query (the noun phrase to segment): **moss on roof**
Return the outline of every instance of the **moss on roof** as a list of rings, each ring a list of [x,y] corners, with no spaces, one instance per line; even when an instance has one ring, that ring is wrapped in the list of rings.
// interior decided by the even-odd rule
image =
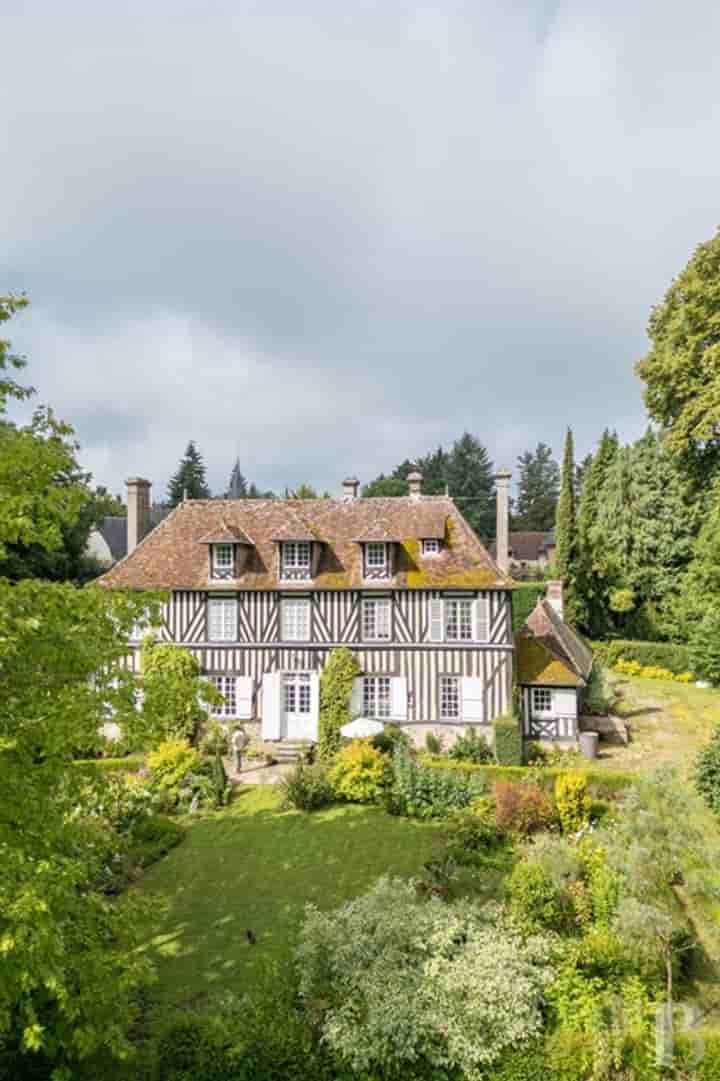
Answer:
[[[516,638],[516,651],[518,682],[522,684],[531,684],[575,686],[583,686],[583,681],[574,671],[539,640],[521,635]]]

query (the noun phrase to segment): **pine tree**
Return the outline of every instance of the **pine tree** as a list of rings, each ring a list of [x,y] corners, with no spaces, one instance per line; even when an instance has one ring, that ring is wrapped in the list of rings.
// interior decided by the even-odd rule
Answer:
[[[227,499],[242,499],[248,497],[248,486],[245,478],[241,471],[240,466],[239,458],[237,458],[231,472],[226,495]]]
[[[574,465],[574,450],[572,430],[568,428],[565,443],[560,492],[556,516],[556,568],[558,577],[562,579],[565,585],[565,619],[571,623],[575,621],[575,601],[574,592],[576,572],[577,544],[574,483],[575,470]]]
[[[519,468],[519,487],[513,520],[513,527],[520,530],[535,531],[547,531],[553,528],[558,498],[560,468],[553,458],[551,448],[542,442],[538,444],[535,452],[527,451],[517,459]]]
[[[494,539],[496,522],[495,491],[492,462],[484,445],[470,433],[466,432],[454,443],[448,457],[447,480],[450,496],[457,501],[460,511],[474,530],[486,540]]]
[[[170,507],[175,507],[185,499],[207,499],[211,497],[210,490],[206,482],[204,461],[193,440],[188,443],[186,451],[168,485],[167,502]]]

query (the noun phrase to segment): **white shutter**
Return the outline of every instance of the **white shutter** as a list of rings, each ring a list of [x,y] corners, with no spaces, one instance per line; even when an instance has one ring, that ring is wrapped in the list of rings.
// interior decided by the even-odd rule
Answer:
[[[350,717],[353,719],[363,714],[363,688],[364,684],[363,677],[359,677],[354,679],[349,705]]]
[[[252,713],[253,681],[251,677],[245,676],[237,676],[235,682],[236,706],[236,717],[239,719],[251,719]]]
[[[484,698],[484,680],[477,677],[461,677],[461,713],[463,721],[479,723],[484,723],[485,719]]]
[[[391,678],[391,715],[393,720],[398,721],[406,721],[408,708],[408,682],[405,676]]]
[[[281,736],[281,718],[280,673],[266,673],[263,677],[262,724],[262,740],[279,740]]]
[[[572,717],[577,718],[577,692],[573,689],[555,689],[553,692],[553,711],[555,716]]]
[[[444,606],[442,598],[430,599],[429,606],[429,614],[430,618],[429,625],[429,640],[432,642],[442,642],[444,639]]]
[[[485,597],[477,597],[473,603],[473,640],[477,642],[487,642],[490,638],[490,609],[489,598]]]
[[[313,727],[315,735],[314,738],[317,739],[319,730],[319,674],[314,672],[310,674],[310,721]]]

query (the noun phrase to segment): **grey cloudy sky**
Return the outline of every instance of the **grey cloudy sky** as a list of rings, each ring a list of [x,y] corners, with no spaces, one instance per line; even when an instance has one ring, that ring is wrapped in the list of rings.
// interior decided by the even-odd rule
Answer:
[[[713,2],[539,2],[443,4],[325,3],[23,4],[0,0],[2,166],[0,170],[0,290],[28,291],[33,308],[10,324],[14,342],[30,359],[31,380],[79,434],[83,463],[114,490],[129,473],[146,473],[161,490],[190,437],[205,455],[212,485],[221,489],[237,454],[247,476],[270,488],[307,481],[333,490],[350,470],[364,479],[470,429],[483,439],[498,465],[544,439],[559,453],[566,424],[573,424],[580,452],[587,451],[607,424],[634,439],[645,425],[640,388],[631,366],[645,348],[646,317],[698,242],[712,234],[720,218],[720,79],[717,72],[720,8]]]

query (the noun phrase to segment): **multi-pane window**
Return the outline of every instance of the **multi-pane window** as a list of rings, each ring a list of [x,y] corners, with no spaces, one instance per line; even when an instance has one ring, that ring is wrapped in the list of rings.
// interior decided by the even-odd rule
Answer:
[[[365,676],[363,682],[363,713],[365,717],[382,719],[391,717],[391,681],[389,676]]]
[[[388,641],[391,637],[391,603],[390,598],[365,598],[363,602],[362,617],[362,635],[364,641]]]
[[[367,542],[364,547],[364,576],[367,578],[379,578],[388,577],[389,573],[388,550],[388,545],[384,542],[376,542]]]
[[[460,692],[459,677],[455,676],[442,676],[440,679],[440,715],[441,719],[458,719],[460,716]]]
[[[424,556],[440,554],[440,541],[436,538],[426,538],[422,540],[422,553]]]
[[[445,618],[446,640],[451,641],[471,641],[473,637],[472,616],[472,599],[448,599],[445,603]]]
[[[218,717],[235,717],[237,713],[236,680],[236,676],[214,675],[210,675],[209,680],[224,697],[224,701],[220,704],[211,706],[211,715]]]
[[[283,641],[310,641],[310,602],[308,598],[284,598],[281,603],[281,637]]]
[[[302,580],[311,578],[311,541],[288,541],[282,543],[281,552],[281,579],[286,580]]]
[[[212,544],[211,575],[213,579],[228,579],[233,576],[234,568],[234,557],[233,544]]]
[[[237,603],[234,597],[216,598],[208,599],[208,638],[212,641],[237,641]]]
[[[549,688],[535,687],[531,690],[532,696],[532,710],[533,714],[551,713],[553,705],[552,692]]]
[[[309,714],[311,710],[311,700],[310,677],[309,673],[288,673],[283,676],[283,687],[284,709],[287,714]]]

